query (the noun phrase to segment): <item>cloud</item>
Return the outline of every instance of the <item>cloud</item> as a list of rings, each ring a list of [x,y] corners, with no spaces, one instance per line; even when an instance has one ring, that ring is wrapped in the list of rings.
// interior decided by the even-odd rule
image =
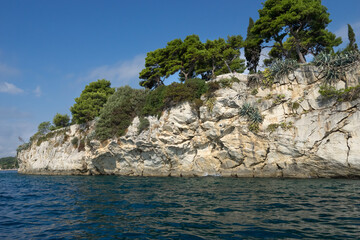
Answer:
[[[18,94],[24,92],[23,90],[10,83],[6,82],[2,82],[1,84],[0,82],[0,92],[14,94]]]
[[[40,86],[38,86],[34,89],[36,90],[33,90],[33,94],[34,93],[36,97],[40,97],[42,94],[42,92]]]
[[[79,78],[80,81],[95,81],[98,79],[106,79],[111,81],[114,86],[133,85],[138,86],[138,77],[139,73],[145,65],[145,55],[137,55],[132,59],[125,61],[119,62],[112,65],[105,65],[97,67],[92,70],[85,76]],[[131,81],[136,81],[136,84],[135,84]]]
[[[6,65],[7,64],[1,63],[0,64],[0,73],[1,75],[12,76],[19,75],[20,73],[21,72],[17,69]]]
[[[337,34],[335,35],[342,38],[343,42],[343,43],[348,44],[348,28],[347,23],[333,33]],[[359,42],[360,34],[360,21],[354,23],[350,23],[350,24],[354,31],[357,42]]]

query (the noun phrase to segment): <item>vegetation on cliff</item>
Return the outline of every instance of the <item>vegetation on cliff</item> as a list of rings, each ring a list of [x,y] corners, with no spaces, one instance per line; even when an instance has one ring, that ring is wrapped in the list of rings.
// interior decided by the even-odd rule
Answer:
[[[0,158],[0,169],[17,169],[19,167],[17,158],[15,157],[3,157],[5,158]]]
[[[245,69],[245,60],[240,58],[240,51],[243,47],[247,62],[246,66],[251,74],[248,79],[248,86],[252,88],[251,94],[256,96],[259,87],[266,88],[271,87],[276,79],[286,76],[297,69],[301,63],[305,63],[307,54],[315,56],[312,64],[319,68],[323,81],[323,86],[319,91],[324,98],[335,98],[340,101],[347,101],[358,97],[359,93],[358,86],[338,90],[332,85],[339,80],[345,80],[346,72],[358,65],[360,61],[360,56],[353,29],[348,25],[349,45],[342,51],[335,53],[333,47],[337,46],[343,41],[325,28],[331,22],[328,11],[319,0],[268,0],[263,3],[263,8],[259,10],[259,19],[255,22],[250,18],[245,42],[240,35],[228,36],[226,40],[222,38],[202,42],[196,34],[188,36],[184,39],[175,39],[167,43],[165,47],[149,52],[145,60],[145,68],[139,73],[140,83],[145,89],[141,90],[127,86],[119,88],[115,91],[110,82],[104,79],[88,84],[70,109],[72,114],[72,123],[82,124],[96,119],[96,132],[95,137],[101,140],[124,135],[134,118],[138,116],[140,121],[138,133],[149,127],[147,116],[156,116],[160,117],[163,111],[183,102],[189,101],[196,112],[201,106],[207,106],[211,113],[215,100],[214,92],[219,89],[229,87],[239,79],[234,78],[223,79],[218,81],[210,81],[220,74],[237,72],[242,73]],[[34,140],[39,144],[51,135],[51,131],[69,125],[70,118],[66,115],[57,114],[53,120],[53,125],[48,122],[44,122],[39,125],[37,133],[30,139],[30,143],[25,143],[19,147],[18,151],[28,148]],[[256,133],[264,118],[254,105],[244,105],[239,111],[240,116],[245,117],[249,123],[249,129]],[[258,71],[260,57],[262,49],[270,46],[269,58],[264,62],[270,66],[262,71]],[[164,80],[174,74],[178,74],[180,82],[175,82],[167,86],[164,85]],[[281,94],[274,98],[275,104],[282,101]]]

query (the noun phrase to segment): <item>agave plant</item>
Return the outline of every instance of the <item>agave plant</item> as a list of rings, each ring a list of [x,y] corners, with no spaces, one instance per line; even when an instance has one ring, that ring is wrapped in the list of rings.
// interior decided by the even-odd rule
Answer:
[[[258,123],[259,124],[263,122],[263,118],[261,114],[260,114],[258,109],[256,108],[254,112],[252,112],[249,116],[249,120],[254,123]]]
[[[360,51],[348,51],[348,52],[332,54],[323,52],[317,55],[313,60],[313,64],[321,69],[326,84],[331,84],[331,82],[337,79],[341,79],[345,77],[345,73],[355,66],[360,63]]]
[[[252,106],[248,103],[244,103],[241,108],[239,114],[241,114],[239,115],[243,117],[247,117],[254,111],[254,107]]]
[[[270,70],[271,74],[275,77],[279,77],[287,75],[292,72],[296,70],[299,66],[298,62],[296,60],[290,59],[287,59],[283,60],[277,60],[271,65]]]

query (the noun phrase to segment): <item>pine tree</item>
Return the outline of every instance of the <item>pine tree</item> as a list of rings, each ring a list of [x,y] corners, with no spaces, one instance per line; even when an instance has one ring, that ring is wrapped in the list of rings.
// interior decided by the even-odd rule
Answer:
[[[245,57],[247,61],[247,67],[250,72],[251,73],[255,73],[257,72],[257,68],[260,58],[261,50],[261,46],[262,40],[255,34],[251,32],[251,30],[254,26],[254,22],[252,18],[250,16],[249,21],[249,23],[247,31],[247,37],[245,41],[245,49],[244,47],[245,53]]]

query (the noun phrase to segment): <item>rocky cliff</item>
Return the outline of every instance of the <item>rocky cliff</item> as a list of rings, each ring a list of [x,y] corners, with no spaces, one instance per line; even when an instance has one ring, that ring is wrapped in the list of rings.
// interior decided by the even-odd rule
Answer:
[[[319,93],[320,80],[318,71],[313,66],[304,66],[287,76],[277,80],[270,88],[259,88],[249,87],[248,75],[232,74],[241,81],[234,82],[231,86],[217,90],[213,98],[204,100],[205,104],[198,111],[188,103],[184,103],[164,112],[160,118],[149,117],[150,127],[138,134],[139,118],[134,119],[125,136],[101,142],[91,139],[94,132],[94,123],[85,126],[77,125],[54,132],[44,141],[32,143],[31,147],[18,153],[20,164],[19,172],[31,174],[81,174],[85,175],[106,174],[141,176],[206,176],[263,177],[291,177],[298,178],[321,177],[360,177],[360,100],[339,102],[335,99],[323,100]],[[250,131],[248,121],[238,113],[244,103],[257,106],[264,118],[257,131]],[[359,84],[360,72],[356,70],[355,74],[348,74],[346,82],[349,86]],[[339,81],[337,88],[343,88],[346,83]],[[230,76],[220,76],[218,80]]]

